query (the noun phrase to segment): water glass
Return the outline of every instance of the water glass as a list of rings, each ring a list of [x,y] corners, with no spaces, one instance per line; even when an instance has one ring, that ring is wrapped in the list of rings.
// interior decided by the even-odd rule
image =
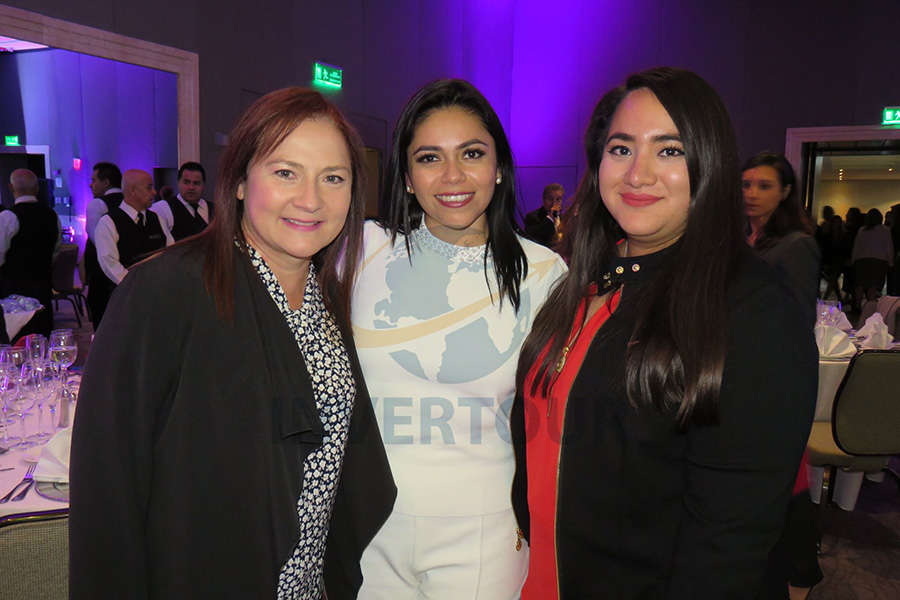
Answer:
[[[49,343],[49,354],[50,360],[59,366],[59,380],[63,385],[67,380],[67,369],[74,363],[77,356],[78,350],[74,335],[72,329],[59,329],[51,332]]]
[[[17,415],[21,428],[22,436],[18,438],[18,443],[11,444],[11,448],[23,449],[28,448],[36,444],[33,440],[28,440],[25,419],[26,413],[34,405],[34,383],[32,363],[25,363],[18,375],[14,373],[7,373],[8,380],[7,385],[6,403],[7,409]]]
[[[31,334],[25,337],[26,343],[26,361],[38,361],[46,358],[48,341],[47,338],[40,334]]]
[[[31,435],[27,439],[42,443],[51,437],[54,429],[56,406],[58,367],[48,360],[33,361],[33,396],[38,409],[38,418],[37,431]],[[45,405],[49,408],[51,422],[49,431],[44,428],[43,409]]]

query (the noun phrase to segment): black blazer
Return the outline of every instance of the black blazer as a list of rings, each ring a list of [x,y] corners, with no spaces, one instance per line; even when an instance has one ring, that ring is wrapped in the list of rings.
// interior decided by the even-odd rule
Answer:
[[[71,598],[274,598],[279,570],[291,554],[298,535],[297,499],[302,486],[302,459],[321,442],[323,433],[307,371],[293,334],[246,256],[235,249],[235,321],[221,321],[201,279],[202,255],[179,246],[133,269],[114,293],[86,365],[73,434],[71,459],[70,590]],[[347,325],[341,324],[357,387],[350,434],[328,540],[325,575],[328,598],[354,598],[362,580],[358,562],[362,552],[390,512],[396,492]]]
[[[816,398],[818,369],[816,345],[803,313],[776,273],[747,247],[729,294],[728,344],[720,396],[718,424],[678,432],[673,412],[634,407],[627,399],[623,387],[625,350],[635,323],[634,305],[648,281],[666,271],[666,253],[618,261],[624,268],[625,281],[620,305],[594,338],[571,390],[565,412],[559,468],[556,531],[560,598],[671,599],[756,599],[770,549],[782,528],[798,466],[810,430]],[[517,461],[513,499],[520,526],[528,536],[527,474],[523,401],[519,397],[513,407],[511,425]]]

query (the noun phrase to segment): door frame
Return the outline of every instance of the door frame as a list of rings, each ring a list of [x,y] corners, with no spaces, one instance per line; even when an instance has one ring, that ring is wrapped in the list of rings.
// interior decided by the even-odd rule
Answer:
[[[177,79],[177,118],[178,130],[177,139],[179,164],[187,160],[199,160],[200,154],[199,131],[199,54],[46,16],[33,12],[0,4],[0,34],[53,47],[173,73]]]
[[[786,129],[785,156],[794,168],[796,173],[802,173],[802,150],[803,144],[813,142],[855,141],[893,139],[900,140],[900,127],[892,126],[868,125],[870,126],[845,126],[790,128]]]

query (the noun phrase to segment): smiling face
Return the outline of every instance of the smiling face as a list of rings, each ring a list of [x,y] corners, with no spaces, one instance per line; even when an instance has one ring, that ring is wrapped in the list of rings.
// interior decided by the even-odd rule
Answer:
[[[244,203],[242,228],[246,241],[261,254],[282,284],[299,272],[305,272],[312,257],[336,238],[342,229],[351,203],[352,171],[350,154],[344,138],[333,122],[325,117],[304,120],[267,156],[255,158],[251,163],[245,181],[238,186],[237,198]]]
[[[622,100],[612,118],[598,171],[599,187],[604,205],[626,233],[630,256],[647,254],[669,246],[681,236],[686,226],[690,201],[690,184],[683,143],[669,114],[651,91],[641,88],[631,92]]]
[[[447,242],[459,245],[477,245],[485,243],[487,236],[487,217],[485,213],[493,195],[497,176],[497,161],[494,141],[478,117],[458,106],[433,110],[416,128],[407,152],[409,171],[405,182],[412,190],[425,214],[425,224],[433,235]]]
[[[790,185],[782,187],[778,172],[775,168],[767,165],[761,165],[747,170],[742,173],[742,185],[745,213],[748,217],[759,219],[764,222],[768,220],[782,201],[787,198],[790,191]]]

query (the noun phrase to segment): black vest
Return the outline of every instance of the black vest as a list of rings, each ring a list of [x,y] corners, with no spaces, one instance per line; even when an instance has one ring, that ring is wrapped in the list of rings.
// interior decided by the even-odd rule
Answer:
[[[2,269],[3,289],[11,293],[24,293],[15,291],[16,286],[15,282],[45,282],[49,291],[53,254],[58,235],[58,217],[53,209],[41,202],[24,202],[15,205],[11,210],[17,217],[19,224],[19,231],[12,239]]]
[[[107,194],[101,197],[101,200],[106,204],[107,208],[107,212],[110,212],[113,208],[117,208],[123,200],[124,196],[122,192],[112,192],[114,193]]]
[[[206,228],[207,224],[195,209],[193,216],[190,212],[178,198],[169,198],[166,201],[170,208],[173,218],[173,223],[171,233],[174,240],[178,241],[182,239],[201,232]],[[208,213],[209,220],[212,220],[213,214],[213,205],[207,201]]]
[[[146,222],[144,228],[139,227],[131,217],[120,208],[116,207],[108,213],[116,228],[119,238],[117,245],[119,256],[119,261],[124,267],[128,268],[166,245],[166,240],[157,215],[151,211],[144,211]]]

